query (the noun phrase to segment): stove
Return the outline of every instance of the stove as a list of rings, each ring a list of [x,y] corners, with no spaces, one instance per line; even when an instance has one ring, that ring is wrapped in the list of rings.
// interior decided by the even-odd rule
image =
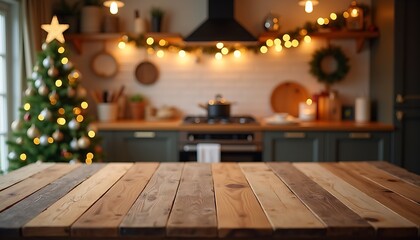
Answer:
[[[183,121],[184,124],[258,124],[257,120],[253,117],[249,115],[240,115],[236,116],[232,116],[228,118],[209,118],[205,116],[186,116]]]

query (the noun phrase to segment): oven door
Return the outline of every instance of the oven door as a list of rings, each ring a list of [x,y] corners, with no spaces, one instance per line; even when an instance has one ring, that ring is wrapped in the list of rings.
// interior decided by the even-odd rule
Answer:
[[[260,146],[253,144],[221,144],[221,162],[255,162],[262,161],[262,154]],[[184,144],[181,149],[179,157],[180,161],[197,161],[197,144]]]

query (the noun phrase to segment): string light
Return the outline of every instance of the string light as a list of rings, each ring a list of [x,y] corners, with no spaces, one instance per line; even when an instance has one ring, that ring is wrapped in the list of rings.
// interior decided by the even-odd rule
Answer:
[[[54,141],[55,140],[51,137],[47,137],[49,138],[47,140],[49,144],[52,144]]]
[[[87,109],[88,107],[88,103],[85,101],[84,100],[81,104],[81,108],[83,109]]]
[[[290,35],[288,34],[284,34],[282,38],[284,42],[285,41],[289,41],[290,39]]]
[[[118,47],[120,49],[125,49],[126,45],[126,43],[125,42],[121,40],[120,42],[119,40]]]
[[[215,59],[220,60],[223,58],[223,57],[222,53],[219,52],[215,54]]]
[[[329,23],[329,19],[328,18],[324,18],[324,25],[328,25]]]
[[[62,54],[63,53],[65,52],[65,48],[63,47],[59,47],[58,49],[58,53]]]
[[[38,117],[39,122],[40,121],[44,121],[44,119],[45,119],[43,115],[39,114]]]
[[[273,46],[274,42],[272,39],[268,39],[267,41],[266,39],[266,46],[271,47]]]
[[[65,57],[61,59],[61,63],[63,64],[67,64],[69,60],[67,59],[69,58]]]
[[[73,108],[73,113],[77,115],[80,114],[81,114],[81,109],[77,107]]]
[[[299,41],[295,39],[293,40],[292,41],[292,46],[294,47],[298,47],[299,43]]]
[[[84,119],[83,115],[77,115],[76,120],[76,121],[80,123],[80,121],[81,123]]]
[[[148,45],[152,45],[154,43],[154,39],[152,37],[148,37],[146,40],[146,42]]]
[[[86,158],[91,159],[93,159],[94,156],[92,152],[88,152],[86,155]]]
[[[85,161],[86,164],[88,165],[92,164],[92,159],[87,158]]]
[[[241,51],[239,50],[235,50],[233,54],[234,54],[234,57],[239,58],[241,57]]]
[[[321,17],[317,19],[317,23],[320,25],[323,25],[324,23],[324,18],[321,18]]]
[[[27,159],[27,155],[25,153],[21,153],[23,154],[20,154],[20,160],[25,161]]]
[[[160,49],[160,51],[159,49],[156,53],[157,57],[162,58],[164,57],[164,51]]]
[[[221,53],[224,55],[227,55],[229,52],[228,48],[225,47],[221,49]]]
[[[29,111],[31,107],[32,106],[28,103],[25,103],[23,107],[25,111]]]
[[[158,44],[163,47],[164,46],[165,46],[167,42],[165,41],[167,40],[162,39],[158,41],[160,42]]]
[[[58,109],[59,114],[63,115],[64,113],[65,115],[65,111],[64,108],[59,108],[59,111]]]
[[[225,45],[221,42],[218,42],[216,45],[216,46],[218,49],[222,49],[224,46]]]
[[[61,118],[57,118],[57,122],[58,124],[63,126],[64,125],[66,124],[66,120],[64,118],[60,117]]]
[[[307,43],[310,43],[311,41],[311,37],[307,35],[307,36],[304,37],[304,41]]]
[[[265,46],[261,46],[260,48],[260,52],[264,54],[268,52],[268,48]]]
[[[293,44],[289,41],[286,41],[284,44],[284,45],[286,48],[290,48],[292,45]]]
[[[343,16],[344,18],[348,18],[349,17],[349,13],[345,11],[344,13],[343,11]]]
[[[179,56],[183,58],[186,56],[186,52],[184,50],[180,50],[178,53]]]
[[[57,79],[55,82],[56,87],[61,87],[62,85],[62,80],[61,79]]]
[[[281,45],[281,40],[279,38],[275,38],[277,39],[274,39],[274,43],[277,47],[277,45]]]
[[[33,142],[35,145],[39,145],[40,143],[40,139],[37,137],[36,136],[33,140]]]
[[[280,45],[276,45],[275,48],[276,53],[277,52],[281,52],[283,47]]]
[[[88,130],[88,135],[90,138],[94,138],[96,134],[95,131],[91,130],[89,132]]]
[[[336,20],[337,18],[337,14],[336,13],[332,13],[331,12],[330,17],[332,20]]]
[[[155,52],[153,48],[149,47],[147,50],[148,54],[151,55],[155,53],[153,52]]]

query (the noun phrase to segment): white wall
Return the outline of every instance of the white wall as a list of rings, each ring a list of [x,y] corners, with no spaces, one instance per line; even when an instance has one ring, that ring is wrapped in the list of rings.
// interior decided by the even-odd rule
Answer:
[[[194,56],[188,56],[184,59],[179,58],[175,53],[166,54],[164,58],[158,58],[154,56],[147,56],[144,49],[140,49],[130,46],[123,50],[116,48],[117,41],[112,41],[102,44],[95,42],[86,42],[83,46],[83,53],[79,55],[74,53],[71,58],[83,75],[83,85],[89,89],[103,90],[108,89],[116,89],[124,83],[127,95],[139,92],[145,95],[154,106],[170,105],[175,106],[186,114],[205,114],[204,110],[200,109],[196,104],[205,102],[217,93],[223,94],[227,99],[238,103],[232,107],[233,114],[253,114],[257,116],[268,116],[272,114],[270,106],[270,96],[273,89],[279,84],[285,81],[293,81],[298,82],[305,86],[310,93],[317,93],[323,89],[323,85],[319,84],[316,79],[309,74],[309,63],[312,53],[317,49],[327,45],[326,40],[318,39],[309,44],[302,43],[297,49],[285,49],[280,53],[270,53],[265,55],[248,53],[239,59],[229,56],[220,61],[215,60],[213,56],[205,55],[200,63],[196,63]],[[343,10],[347,8],[350,1],[322,0],[313,13],[308,14],[297,4],[297,0],[280,1],[276,0],[236,0],[235,7],[235,16],[246,28],[256,36],[263,32],[262,23],[265,16],[271,11],[275,12],[281,16],[282,31],[290,30],[303,25],[305,21],[315,21],[319,16],[327,17],[330,12]],[[207,17],[207,5],[206,0],[179,0],[175,1],[163,0],[125,0],[126,6],[120,10],[123,30],[131,31],[134,13],[134,9],[141,9],[141,15],[148,18],[148,10],[152,6],[158,6],[164,9],[167,13],[164,27],[164,31],[180,33],[183,37],[187,35]],[[352,104],[355,97],[369,94],[369,60],[370,52],[367,47],[360,53],[356,53],[356,43],[352,40],[341,40],[330,42],[340,46],[350,59],[351,70],[345,79],[332,87],[339,91],[342,101],[346,104]],[[90,61],[93,56],[104,48],[116,57],[120,66],[118,74],[112,79],[102,79],[95,76],[90,69]],[[139,84],[136,80],[134,73],[136,66],[146,58],[156,64],[160,72],[160,77],[155,84],[147,86]],[[370,5],[370,0],[360,1]]]

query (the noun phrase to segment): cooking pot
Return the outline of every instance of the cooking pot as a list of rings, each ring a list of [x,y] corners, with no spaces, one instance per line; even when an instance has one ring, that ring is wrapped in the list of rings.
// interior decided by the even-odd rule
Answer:
[[[207,110],[207,117],[210,118],[229,118],[230,116],[230,111],[231,103],[222,97],[222,95],[218,94],[217,94],[214,99],[208,101],[207,105],[205,104],[199,104],[199,106]]]

